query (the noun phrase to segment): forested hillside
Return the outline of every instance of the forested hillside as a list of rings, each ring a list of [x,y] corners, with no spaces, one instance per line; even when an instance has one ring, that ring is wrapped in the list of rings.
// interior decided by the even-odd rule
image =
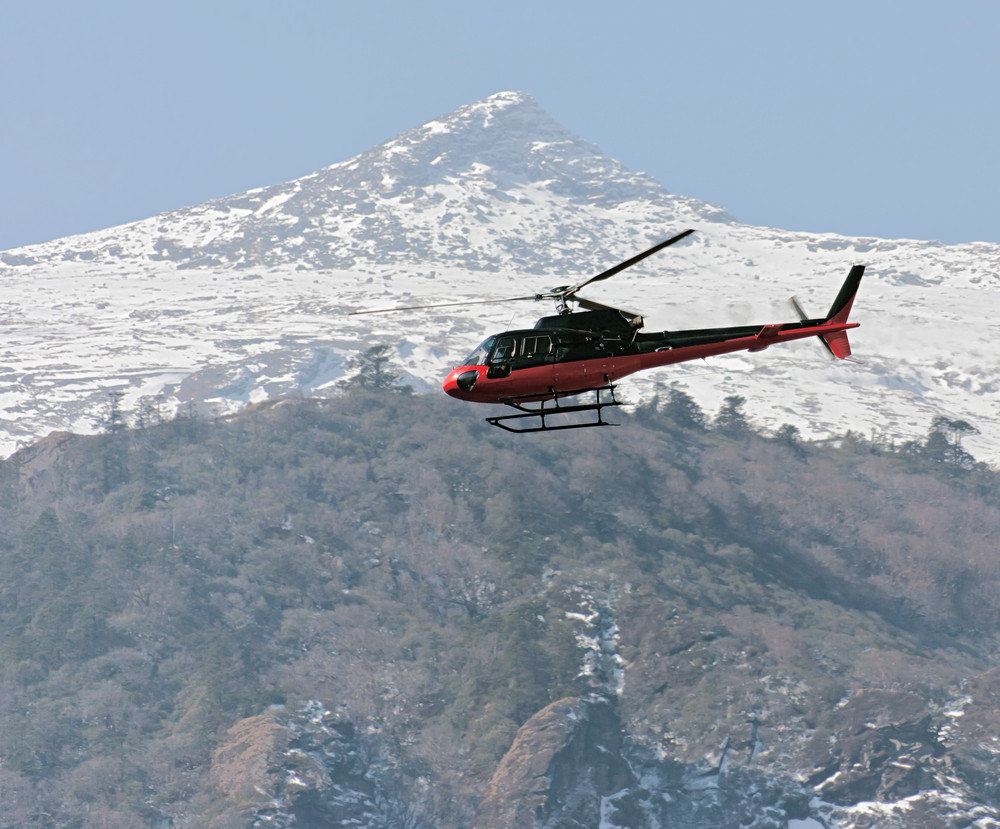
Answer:
[[[186,416],[165,423],[148,410],[131,426],[113,404],[103,435],[54,435],[0,465],[0,827],[297,826],[358,825],[403,827],[487,825],[484,805],[510,782],[494,775],[524,724],[558,700],[604,701],[626,751],[683,773],[741,767],[798,793],[770,804],[786,818],[807,816],[815,792],[839,808],[953,784],[980,811],[998,806],[996,755],[984,744],[990,721],[961,716],[992,693],[1000,630],[1000,489],[996,473],[977,464],[960,448],[968,424],[937,421],[924,442],[898,446],[853,435],[822,445],[804,445],[790,427],[770,436],[753,432],[736,397],[709,417],[682,391],[618,417],[620,427],[517,437],[486,427],[480,410],[445,399],[355,388],[332,400],[281,400],[220,421]],[[846,788],[829,739],[860,689],[891,693],[907,704],[931,746],[916,776]],[[652,799],[636,794],[607,825],[654,826]],[[551,797],[540,813],[553,826],[599,824],[560,822],[561,808]],[[742,825],[767,826],[761,804]]]

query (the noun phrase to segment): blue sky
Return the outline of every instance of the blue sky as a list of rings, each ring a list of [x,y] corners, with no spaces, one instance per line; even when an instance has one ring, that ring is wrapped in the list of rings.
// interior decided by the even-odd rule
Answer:
[[[56,2],[4,3],[0,45],[0,250],[110,226],[300,176],[354,155],[411,127],[504,89],[525,90],[558,122],[634,170],[648,172],[672,192],[720,204],[742,222],[798,230],[896,238],[1000,242],[1000,161],[1000,4],[996,0],[931,2],[657,2],[544,0],[383,2],[209,0]]]

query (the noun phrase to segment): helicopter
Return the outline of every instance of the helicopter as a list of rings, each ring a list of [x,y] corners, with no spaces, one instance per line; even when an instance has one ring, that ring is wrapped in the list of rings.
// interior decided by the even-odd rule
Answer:
[[[485,418],[489,424],[514,433],[539,432],[610,425],[603,414],[605,408],[623,405],[614,395],[618,381],[629,375],[657,367],[739,351],[757,352],[781,343],[816,336],[833,358],[849,359],[852,352],[846,331],[860,325],[847,321],[866,266],[856,264],[850,270],[826,317],[809,319],[793,296],[791,301],[800,321],[792,322],[644,333],[642,316],[579,296],[581,289],[611,277],[696,232],[690,228],[578,284],[557,287],[534,295],[494,300],[480,300],[475,303],[554,300],[557,314],[538,319],[532,328],[505,331],[488,337],[445,377],[442,390],[450,396],[465,401],[507,405],[517,412]],[[412,310],[470,303],[450,303],[389,309],[381,311]],[[593,419],[566,418],[575,413],[590,413]],[[594,398],[580,401],[585,394]]]

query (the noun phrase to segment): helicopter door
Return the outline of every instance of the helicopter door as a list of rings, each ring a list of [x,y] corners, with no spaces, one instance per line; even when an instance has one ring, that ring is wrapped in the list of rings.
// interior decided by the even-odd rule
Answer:
[[[504,336],[499,338],[489,359],[487,374],[488,379],[499,379],[509,376],[511,369],[511,362],[516,352],[517,341],[513,336]]]

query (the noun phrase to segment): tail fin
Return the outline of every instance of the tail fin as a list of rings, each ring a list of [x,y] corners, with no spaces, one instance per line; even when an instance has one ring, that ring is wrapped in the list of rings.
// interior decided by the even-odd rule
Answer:
[[[829,324],[843,324],[847,322],[859,285],[865,269],[864,265],[855,265],[851,269],[836,298],[824,323]],[[831,333],[819,335],[824,344],[833,356],[842,359],[849,357],[852,353],[846,330],[842,330]]]

